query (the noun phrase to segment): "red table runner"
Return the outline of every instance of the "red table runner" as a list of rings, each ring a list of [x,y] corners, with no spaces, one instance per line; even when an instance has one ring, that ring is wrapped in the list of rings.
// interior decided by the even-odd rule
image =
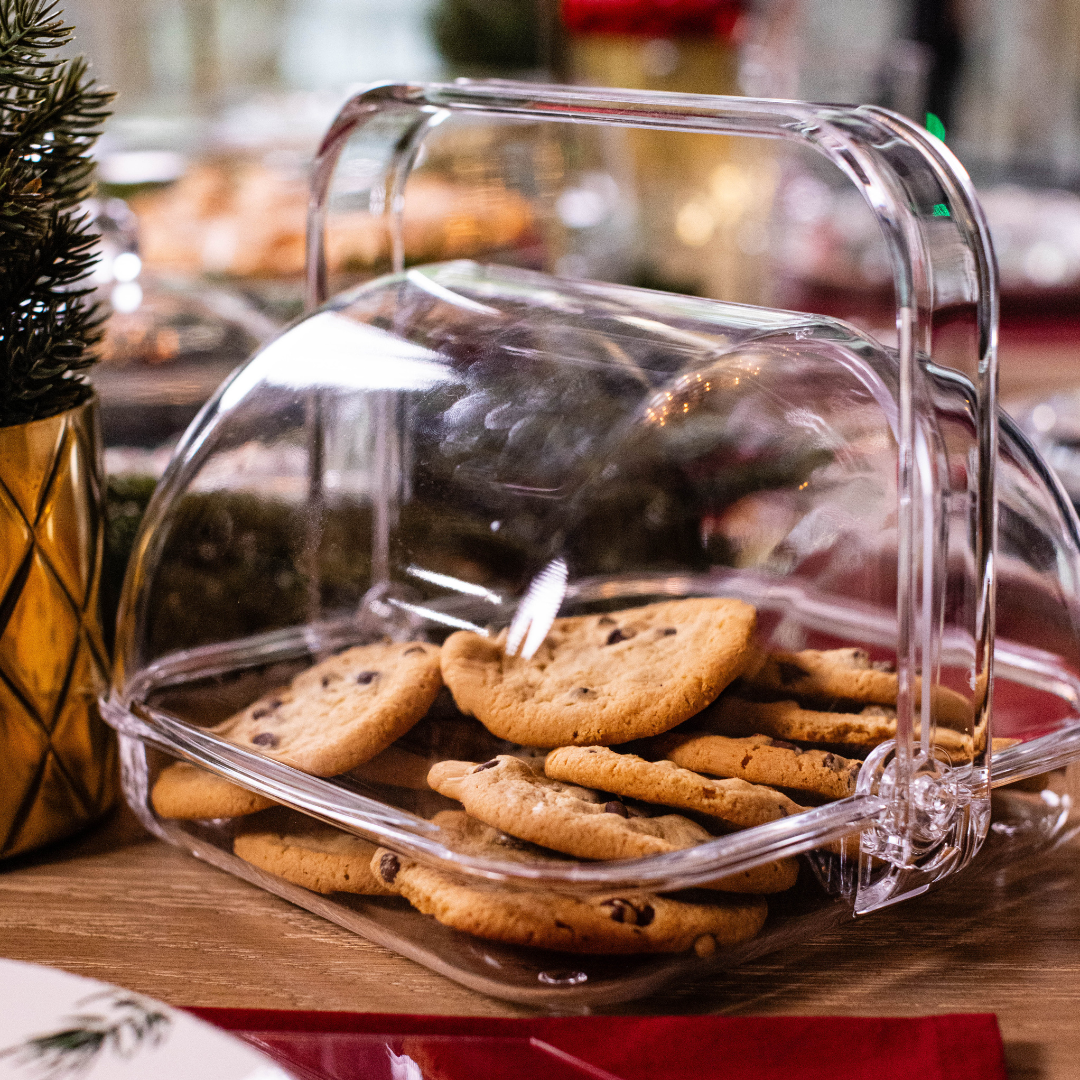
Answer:
[[[846,1017],[601,1016],[517,1019],[193,1008],[189,1012],[254,1042],[302,1080],[491,1080],[539,1076],[559,1080],[827,1080],[1006,1080],[1002,1040],[993,1014],[964,1014],[906,1018]]]

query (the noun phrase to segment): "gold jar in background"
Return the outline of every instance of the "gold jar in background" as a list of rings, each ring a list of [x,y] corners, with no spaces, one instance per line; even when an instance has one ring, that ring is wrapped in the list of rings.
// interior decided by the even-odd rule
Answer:
[[[116,796],[116,741],[98,714],[96,699],[107,683],[107,663],[99,601],[104,534],[101,455],[96,401],[91,401],[53,417],[0,429],[0,858],[18,854],[70,835],[103,816]]]

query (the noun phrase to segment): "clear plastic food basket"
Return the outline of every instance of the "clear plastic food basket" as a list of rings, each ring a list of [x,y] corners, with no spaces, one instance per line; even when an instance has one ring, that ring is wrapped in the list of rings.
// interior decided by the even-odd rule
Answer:
[[[354,96],[328,132],[315,168],[309,236],[310,313],[236,371],[189,428],[153,498],[130,562],[119,619],[115,681],[102,709],[121,737],[126,797],[150,830],[196,855],[464,984],[501,998],[563,1010],[643,996],[693,970],[729,967],[821,928],[917,894],[968,865],[991,835],[1008,857],[1061,837],[1070,804],[1046,782],[992,803],[991,789],[1058,770],[1080,753],[1077,517],[1051,473],[996,404],[997,277],[985,223],[965,172],[943,144],[909,121],[879,108],[465,81],[449,85],[381,85]],[[719,696],[865,719],[867,699],[804,700],[784,683],[783,665],[822,653],[889,677],[893,695],[871,709],[880,734],[868,744],[819,737],[817,749],[852,762],[849,794],[827,797],[781,787],[799,811],[749,828],[714,827],[695,845],[628,860],[465,851],[433,817],[458,805],[423,782],[433,763],[519,757],[540,777],[551,739],[526,748],[498,737],[444,689],[427,715],[381,755],[339,776],[316,776],[270,754],[273,739],[227,739],[215,726],[340,650],[377,641],[441,643],[463,630],[502,649],[507,664],[534,665],[557,620],[591,614],[631,620],[647,604],[722,596],[757,609],[751,656]],[[403,269],[400,222],[406,179],[433,128],[464,116],[503,123],[612,125],[791,140],[817,149],[845,173],[876,214],[893,264],[898,348],[887,348],[843,321],[459,261]],[[297,811],[470,888],[606,902],[625,894],[702,899],[705,884],[797,856],[802,869],[793,888],[767,897],[768,917],[754,938],[717,948],[631,955],[584,954],[478,937],[414,909],[404,898],[309,888],[234,854],[237,837]],[[323,249],[327,198],[338,157],[349,138],[380,125],[394,134],[371,196],[394,240],[398,271],[328,300]],[[162,768],[177,758],[253,794],[254,813],[196,818],[158,814],[150,796]],[[601,790],[623,816],[673,810]],[[771,744],[798,754],[817,744],[769,731]],[[716,701],[673,730],[708,730]],[[780,684],[762,689],[761,664],[781,670]],[[649,758],[637,742],[610,749]]]

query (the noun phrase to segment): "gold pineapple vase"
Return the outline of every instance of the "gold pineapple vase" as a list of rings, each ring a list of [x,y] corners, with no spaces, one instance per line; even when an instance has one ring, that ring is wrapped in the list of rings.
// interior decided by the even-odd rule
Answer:
[[[104,533],[100,444],[95,400],[57,416],[0,429],[0,859],[67,837],[100,817],[113,803],[116,792],[116,755],[114,737],[99,716],[96,702],[107,681],[107,663],[99,603]]]

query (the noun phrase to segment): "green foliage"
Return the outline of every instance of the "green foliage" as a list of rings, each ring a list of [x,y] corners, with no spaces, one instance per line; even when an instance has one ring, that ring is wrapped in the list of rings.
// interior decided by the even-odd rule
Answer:
[[[127,564],[134,545],[140,523],[157,482],[154,476],[125,474],[107,476],[104,504],[105,520],[105,538],[101,576],[101,598],[103,622],[107,645],[111,651],[119,599]]]
[[[430,15],[430,24],[436,46],[444,59],[458,65],[506,70],[537,67],[540,62],[538,50],[539,30],[536,0],[439,0]]]
[[[96,87],[82,58],[63,62],[54,53],[70,39],[73,30],[59,19],[56,0],[0,0],[0,427],[49,417],[81,403],[92,393],[80,373],[94,361],[93,346],[100,340],[104,313],[87,299],[91,290],[82,283],[93,266],[96,237],[79,205],[91,190],[93,162],[88,154],[107,116],[112,95]]]

